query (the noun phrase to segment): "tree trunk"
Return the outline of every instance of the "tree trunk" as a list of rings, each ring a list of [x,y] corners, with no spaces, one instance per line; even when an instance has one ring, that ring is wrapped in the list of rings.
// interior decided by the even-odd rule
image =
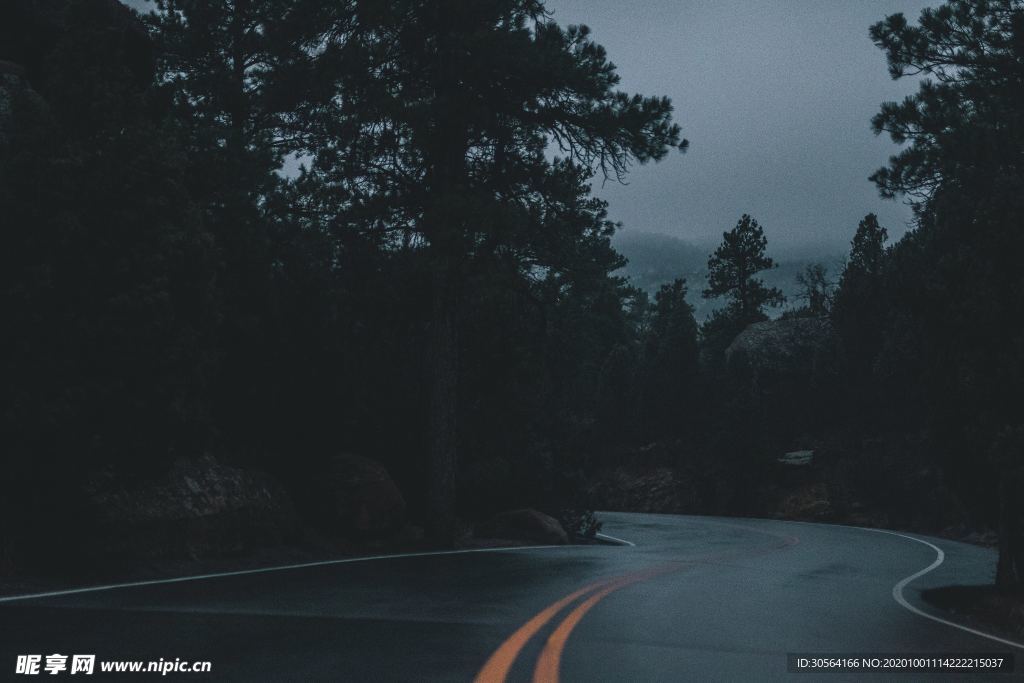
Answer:
[[[458,401],[458,379],[457,296],[449,264],[444,260],[435,264],[432,280],[432,316],[427,343],[429,471],[428,478],[428,529],[435,540],[445,544],[454,543],[456,531],[457,423]]]
[[[1017,468],[1005,472],[1000,484],[999,552],[996,577],[996,583],[999,590],[1005,592],[1015,592],[1024,588],[1024,505],[1021,501],[1021,484],[1024,484],[1024,477]]]
[[[462,206],[467,183],[466,156],[469,145],[469,128],[464,116],[458,73],[463,58],[456,37],[455,19],[463,13],[458,3],[437,2],[433,7],[432,27],[423,27],[426,34],[436,33],[438,46],[435,62],[433,116],[424,136],[427,199],[422,228],[430,243],[431,293],[432,315],[427,344],[429,474],[427,484],[428,530],[437,543],[452,544],[456,536],[456,481],[458,466],[458,323],[460,266],[467,249],[462,241],[463,225]]]
[[[246,52],[244,48],[245,34],[244,24],[249,5],[248,0],[236,0],[229,27],[231,64],[231,79],[226,106],[229,122],[229,130],[227,143],[228,149],[234,154],[232,162],[237,163],[246,149],[246,131],[249,115],[245,92],[246,64]]]

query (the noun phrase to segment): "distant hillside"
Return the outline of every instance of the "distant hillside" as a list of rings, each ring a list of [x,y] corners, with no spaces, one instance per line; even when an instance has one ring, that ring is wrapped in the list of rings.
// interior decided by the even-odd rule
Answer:
[[[630,261],[619,273],[628,278],[633,285],[652,294],[662,285],[681,277],[687,280],[689,291],[688,301],[694,306],[697,321],[703,321],[722,304],[721,300],[706,300],[700,295],[706,285],[707,260],[716,245],[699,245],[668,235],[625,230],[615,235],[613,246]],[[770,271],[762,273],[761,277],[767,285],[777,287],[787,296],[787,303],[784,308],[776,309],[775,313],[797,305],[798,288],[795,281],[796,275],[809,264],[819,262],[827,266],[831,277],[837,277],[842,254],[837,251],[823,250],[820,254],[804,252],[793,256],[774,257],[778,266]],[[769,244],[769,256],[773,252]]]

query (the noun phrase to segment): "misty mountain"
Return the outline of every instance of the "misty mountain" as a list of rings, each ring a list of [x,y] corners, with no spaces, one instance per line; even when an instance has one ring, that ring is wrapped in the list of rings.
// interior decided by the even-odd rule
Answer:
[[[700,295],[706,285],[708,257],[718,245],[693,243],[670,235],[625,230],[617,233],[613,239],[613,247],[629,260],[627,265],[614,274],[627,277],[631,284],[652,294],[660,287],[678,278],[685,278],[689,289],[687,299],[694,308],[696,320],[702,321],[723,304],[721,300],[706,300]],[[777,263],[776,267],[759,275],[768,286],[779,288],[787,298],[786,305],[772,311],[773,317],[786,309],[798,306],[796,276],[808,265],[821,262],[828,268],[830,277],[834,280],[838,278],[844,254],[840,249],[805,249],[779,255],[773,254],[769,243],[769,253]]]

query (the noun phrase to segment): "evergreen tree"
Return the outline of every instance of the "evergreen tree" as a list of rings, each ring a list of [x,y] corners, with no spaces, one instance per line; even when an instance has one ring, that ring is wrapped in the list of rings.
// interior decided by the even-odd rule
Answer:
[[[640,377],[641,408],[648,431],[654,436],[681,432],[692,411],[698,365],[698,331],[692,307],[686,300],[687,290],[685,280],[677,279],[673,283],[663,285],[655,295],[655,300],[651,306],[643,341]]]
[[[1024,31],[1024,7],[1019,0],[952,0],[940,6],[923,10],[917,26],[910,24],[902,14],[896,14],[870,27],[873,40],[886,54],[892,78],[924,76],[917,92],[899,103],[885,102],[872,122],[876,134],[886,133],[904,148],[872,176],[884,196],[906,195],[917,200],[928,199],[939,189],[984,193],[990,191],[993,171],[1010,176],[1018,174],[1022,164],[1019,150],[1024,144],[1024,90],[1021,86],[1022,38]]]
[[[1016,481],[1024,467],[1019,451],[1005,452],[1015,439],[997,437],[1020,433],[1022,407],[1018,388],[1024,378],[1019,360],[1024,351],[1018,325],[1024,313],[1019,294],[1024,285],[1017,257],[1024,248],[1020,225],[1024,190],[1024,50],[1024,8],[1019,0],[952,0],[936,8],[924,10],[915,26],[898,13],[872,27],[872,39],[886,52],[892,77],[925,75],[917,92],[900,103],[885,103],[873,122],[876,132],[887,133],[904,148],[872,177],[884,196],[908,195],[915,203],[918,228],[896,246],[886,273],[886,291],[890,302],[883,350],[913,348],[896,363],[875,362],[881,368],[917,364],[916,386],[924,386],[929,430],[945,452],[945,468],[976,515],[1002,525],[998,583],[1010,589],[1024,584],[1024,526],[1010,522],[1023,516],[1019,500],[1005,485],[998,500],[987,492],[997,489],[996,481]]]
[[[0,369],[5,377],[0,414],[9,482],[4,519],[30,520],[36,528],[16,531],[52,540],[75,535],[82,477],[101,468],[135,475],[157,471],[175,457],[198,453],[209,444],[212,430],[207,381],[216,368],[216,326],[219,304],[213,243],[189,189],[180,128],[168,118],[155,91],[151,45],[141,22],[121,4],[78,1],[27,10],[39,12],[46,35],[25,37],[38,54],[23,54],[36,66],[14,90],[8,139],[0,152],[0,222],[5,247],[0,258],[0,310],[11,334],[2,335]]]
[[[843,277],[875,276],[879,275],[883,267],[885,252],[885,243],[888,238],[888,234],[885,228],[879,225],[876,214],[870,213],[860,223],[852,241],[849,259]]]
[[[882,348],[891,311],[891,299],[888,292],[889,284],[885,276],[887,268],[886,229],[880,226],[874,214],[868,214],[860,223],[851,243],[851,250],[839,282],[832,311],[832,319],[843,349],[845,384],[846,393],[851,397],[852,405],[844,411],[860,420],[860,429],[875,429],[885,410],[882,401],[876,399],[879,393],[874,373],[877,360]]]
[[[582,264],[575,259],[582,231],[588,230],[598,206],[572,190],[595,169],[620,178],[631,161],[658,160],[680,143],[679,128],[670,122],[671,106],[666,98],[631,96],[617,90],[618,78],[603,49],[592,42],[585,27],[560,28],[547,17],[541,3],[530,0],[490,0],[476,3],[405,1],[362,5],[355,26],[329,33],[319,67],[336,75],[340,95],[322,112],[328,120],[317,166],[346,200],[341,208],[351,220],[389,235],[383,241],[422,248],[430,279],[430,326],[425,345],[428,404],[429,500],[434,531],[444,538],[453,528],[458,434],[459,330],[468,280],[474,270],[501,259],[526,277]],[[545,155],[554,145],[564,157],[552,162]]]
[[[774,261],[766,255],[767,242],[762,229],[755,219],[745,213],[732,230],[724,233],[722,243],[708,259],[708,286],[703,293],[704,298],[728,297],[727,314],[742,325],[764,319],[766,306],[776,307],[782,305],[784,298],[780,290],[767,287],[762,280],[756,277],[758,273],[774,267]]]
[[[310,47],[322,30],[327,10],[299,0],[158,0],[148,22],[158,49],[157,67],[161,90],[187,135],[183,147],[187,154],[189,191],[202,209],[204,223],[215,239],[220,259],[219,282],[224,302],[219,339],[222,358],[213,397],[219,420],[229,440],[245,440],[244,449],[252,454],[266,446],[274,426],[281,423],[279,396],[296,388],[284,370],[287,366],[300,375],[309,373],[286,364],[289,336],[282,331],[302,313],[307,317],[330,296],[328,291],[282,300],[294,294],[296,280],[325,277],[323,257],[297,248],[300,243],[317,250],[315,235],[299,233],[293,219],[303,201],[280,173],[286,159],[301,147],[307,103],[319,95],[301,78],[309,73]],[[330,11],[342,11],[344,6],[330,4]],[[315,348],[324,344],[307,339],[306,343]]]
[[[883,273],[885,266],[887,230],[878,223],[876,214],[868,214],[860,223],[851,243],[851,251],[839,283],[833,317],[841,337],[845,343],[847,359],[854,364],[853,376],[859,381],[864,380],[880,348],[887,312],[886,282]]]

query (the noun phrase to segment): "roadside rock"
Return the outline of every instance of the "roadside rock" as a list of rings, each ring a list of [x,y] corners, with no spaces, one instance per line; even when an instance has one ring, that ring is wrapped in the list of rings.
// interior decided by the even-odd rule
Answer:
[[[636,467],[620,467],[604,472],[588,490],[589,497],[596,509],[618,511],[666,513],[694,512],[698,507],[697,493],[679,479],[673,470],[667,467],[640,468]]]
[[[353,454],[342,454],[328,459],[324,482],[327,489],[328,511],[332,522],[344,533],[364,538],[390,534],[401,530],[405,522],[406,504],[401,492],[383,465],[371,459]]]
[[[817,482],[805,486],[785,497],[781,502],[777,511],[776,516],[783,519],[801,521],[821,521],[833,519],[835,514],[832,502],[827,485],[822,482]]]
[[[530,509],[520,509],[499,513],[475,529],[475,536],[482,538],[516,540],[544,544],[568,544],[568,535],[558,520],[536,510]]]
[[[92,521],[80,543],[86,556],[101,564],[121,559],[143,559],[192,558],[228,554],[255,547],[280,544],[296,532],[298,522],[291,501],[283,489],[268,477],[225,465],[208,455],[195,459],[183,459],[176,462],[167,473],[155,479],[125,485],[109,472],[95,475],[85,484],[86,506]]]

